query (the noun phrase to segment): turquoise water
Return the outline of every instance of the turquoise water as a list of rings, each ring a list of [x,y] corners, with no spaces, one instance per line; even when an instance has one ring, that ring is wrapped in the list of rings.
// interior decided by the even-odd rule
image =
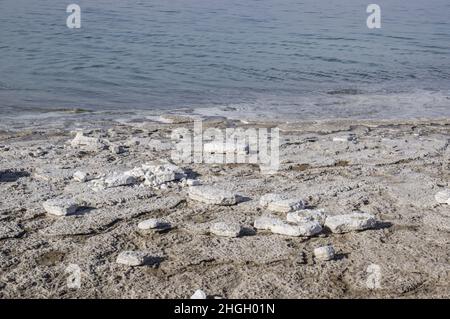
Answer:
[[[382,8],[382,29],[371,30],[366,27],[366,1],[350,0],[331,1],[261,0],[165,0],[152,1],[126,0],[72,0],[68,2],[53,0],[0,0],[0,113],[11,115],[19,112],[72,108],[99,110],[163,109],[209,107],[228,107],[277,112],[318,117],[362,117],[366,116],[389,117],[394,113],[400,116],[450,116],[450,1],[446,0],[375,0]],[[72,30],[66,27],[66,6],[70,3],[78,3],[82,10],[82,29]]]

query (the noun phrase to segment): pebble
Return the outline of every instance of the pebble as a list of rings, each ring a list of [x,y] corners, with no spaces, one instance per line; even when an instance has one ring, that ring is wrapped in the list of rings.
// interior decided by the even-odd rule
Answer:
[[[317,260],[326,261],[333,260],[335,256],[335,251],[333,246],[329,245],[320,247],[314,249],[314,255]]]
[[[189,188],[189,198],[198,201],[208,204],[211,204],[225,206],[229,206],[237,204],[237,195],[231,192],[211,186],[195,186]]]
[[[123,251],[117,256],[116,263],[121,264],[129,266],[141,266],[149,264],[153,264],[156,262],[156,258],[145,252],[139,251]]]
[[[70,215],[76,213],[78,209],[85,205],[85,203],[81,203],[75,200],[71,199],[52,199],[43,203],[43,206],[47,213],[57,216],[65,216]]]
[[[289,212],[286,217],[287,221],[293,223],[300,223],[308,221],[317,221],[322,227],[324,224],[326,219],[326,215],[323,210],[297,210],[299,211]]]
[[[141,222],[138,224],[138,228],[142,230],[157,229],[167,229],[171,228],[171,224],[164,220],[163,219],[151,218],[152,219],[145,220]]]
[[[334,233],[344,233],[354,231],[358,231],[373,228],[375,227],[377,222],[374,216],[370,214],[366,213],[352,213],[348,214],[326,217],[325,226],[330,229]]]
[[[242,231],[242,227],[237,223],[232,223],[218,222],[211,225],[210,230],[211,233],[218,236],[229,237],[238,237]]]
[[[445,204],[445,203],[450,205],[450,189],[446,189],[446,190],[441,191],[437,193],[436,192],[435,199],[436,201],[441,204]]]
[[[110,145],[109,148],[110,151],[115,154],[121,154],[125,152],[125,148],[121,145]]]
[[[206,293],[203,291],[199,289],[194,292],[194,294],[189,298],[192,299],[206,299],[207,297]]]

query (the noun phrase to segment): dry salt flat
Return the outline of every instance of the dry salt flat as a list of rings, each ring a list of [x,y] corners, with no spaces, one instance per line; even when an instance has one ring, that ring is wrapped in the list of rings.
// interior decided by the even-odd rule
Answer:
[[[280,129],[280,167],[278,171],[262,170],[255,164],[179,164],[170,162],[172,130],[192,124],[188,117],[168,114],[161,117],[164,121],[85,122],[83,129],[68,128],[66,124],[0,131],[0,297],[87,298],[281,298],[450,297],[450,183],[450,120],[381,121],[329,121],[296,123],[242,122],[222,118],[204,119],[203,127],[270,127],[276,124]],[[70,288],[67,283],[69,265],[78,265],[81,276],[81,286],[77,289]],[[377,288],[367,284],[368,276],[374,275],[372,269],[379,269]]]

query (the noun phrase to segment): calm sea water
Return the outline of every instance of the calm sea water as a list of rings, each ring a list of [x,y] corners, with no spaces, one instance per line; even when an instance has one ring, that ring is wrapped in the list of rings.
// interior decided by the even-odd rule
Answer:
[[[23,112],[73,108],[126,111],[135,109],[222,108],[242,109],[259,114],[285,114],[302,117],[387,117],[450,116],[450,0],[375,0],[382,8],[382,29],[370,30],[366,25],[368,1],[352,0],[328,1],[306,0],[100,0],[93,1],[81,0],[0,0],[0,114],[11,116]],[[82,11],[82,29],[71,30],[66,27],[66,6],[71,3],[80,4]]]

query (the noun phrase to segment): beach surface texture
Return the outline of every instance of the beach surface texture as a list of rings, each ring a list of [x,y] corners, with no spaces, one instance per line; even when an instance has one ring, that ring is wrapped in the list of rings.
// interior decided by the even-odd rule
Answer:
[[[280,163],[278,170],[264,171],[256,164],[178,163],[171,161],[172,144],[171,135],[175,128],[191,126],[184,117],[166,116],[164,121],[90,122],[76,132],[65,124],[0,131],[0,298],[189,298],[201,288],[201,297],[244,298],[338,298],[393,297],[450,298],[449,234],[450,230],[450,120],[316,121],[288,123],[254,122],[218,118],[204,119],[203,128],[239,127],[243,128],[278,127],[280,131],[279,155]]]

